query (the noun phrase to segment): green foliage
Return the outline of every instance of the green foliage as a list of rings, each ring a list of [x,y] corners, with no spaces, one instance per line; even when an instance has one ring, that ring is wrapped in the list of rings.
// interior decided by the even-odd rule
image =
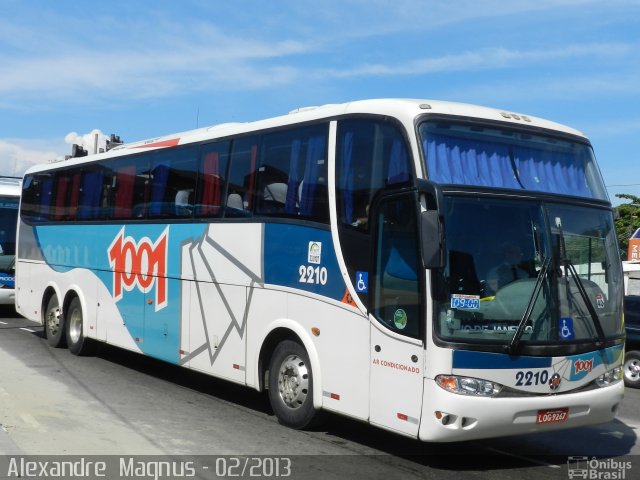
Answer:
[[[622,260],[626,260],[628,248],[629,239],[640,226],[640,197],[628,194],[616,194],[616,197],[631,200],[614,208],[618,213],[618,217],[615,221],[616,230],[620,247]]]
[[[601,262],[606,257],[604,239],[598,238],[600,236],[596,234],[594,237],[580,236],[569,236],[565,235],[565,245],[567,254],[574,265],[588,265],[597,262]]]

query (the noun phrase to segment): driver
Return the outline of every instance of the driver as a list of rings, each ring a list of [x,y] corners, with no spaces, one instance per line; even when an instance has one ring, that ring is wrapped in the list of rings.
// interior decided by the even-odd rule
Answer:
[[[499,289],[508,284],[517,280],[529,277],[528,273],[521,267],[523,254],[521,248],[516,244],[509,242],[504,242],[501,247],[503,258],[502,262],[487,272],[486,283],[489,288],[489,293],[495,294]]]

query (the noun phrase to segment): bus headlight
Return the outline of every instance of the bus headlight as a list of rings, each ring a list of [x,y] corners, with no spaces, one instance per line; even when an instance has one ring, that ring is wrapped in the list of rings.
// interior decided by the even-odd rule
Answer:
[[[469,377],[464,377],[452,375],[438,375],[435,379],[438,386],[450,392],[463,395],[469,395],[489,397],[497,394],[502,390],[502,385],[490,381]]]
[[[596,384],[600,387],[605,387],[616,383],[623,379],[623,367],[617,367],[601,375],[596,379]]]

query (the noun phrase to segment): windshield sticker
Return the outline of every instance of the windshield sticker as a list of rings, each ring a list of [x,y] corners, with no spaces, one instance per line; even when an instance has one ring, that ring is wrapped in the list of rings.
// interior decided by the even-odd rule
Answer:
[[[604,295],[602,294],[597,294],[596,297],[596,305],[598,309],[603,309],[605,308],[605,304]]]
[[[401,330],[405,328],[407,324],[408,320],[407,319],[407,315],[404,309],[397,309],[394,313],[394,324],[396,328]]]
[[[342,299],[342,303],[346,304],[352,307],[356,307],[357,309],[357,305],[348,289],[349,288],[347,288]]]
[[[573,318],[569,317],[564,317],[559,319],[559,329],[560,339],[565,340],[570,340],[574,339]]]
[[[368,293],[368,272],[356,271],[356,283],[355,287],[357,293]]]
[[[313,264],[321,264],[321,253],[322,243],[320,242],[310,241],[308,248],[308,263]]]
[[[474,323],[469,323],[463,322],[460,327],[461,330],[472,331],[482,331],[488,333],[503,333],[509,331],[517,331],[518,326],[514,324],[509,324],[501,322],[493,322],[484,324]],[[524,333],[532,333],[533,329],[531,325],[527,325],[525,328]]]
[[[451,308],[474,309],[480,309],[480,295],[475,295],[453,294],[451,296],[450,304]]]

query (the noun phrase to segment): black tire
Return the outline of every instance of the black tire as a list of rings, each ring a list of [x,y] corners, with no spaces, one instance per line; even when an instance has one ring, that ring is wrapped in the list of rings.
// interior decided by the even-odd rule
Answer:
[[[269,370],[269,399],[274,412],[280,423],[291,428],[298,429],[309,427],[316,423],[318,416],[318,410],[313,407],[313,379],[311,367],[308,355],[303,346],[293,340],[285,340],[278,344],[271,358]]]
[[[57,295],[53,294],[48,300],[44,315],[44,324],[47,341],[49,345],[55,348],[62,348],[66,347],[66,343],[64,319]]]
[[[624,380],[625,386],[633,388],[640,388],[640,351],[630,351],[626,353],[623,368]]]
[[[94,343],[84,335],[84,324],[82,307],[79,299],[76,296],[70,303],[65,314],[65,329],[66,341],[70,351],[73,355],[83,356],[92,354],[94,351]]]

